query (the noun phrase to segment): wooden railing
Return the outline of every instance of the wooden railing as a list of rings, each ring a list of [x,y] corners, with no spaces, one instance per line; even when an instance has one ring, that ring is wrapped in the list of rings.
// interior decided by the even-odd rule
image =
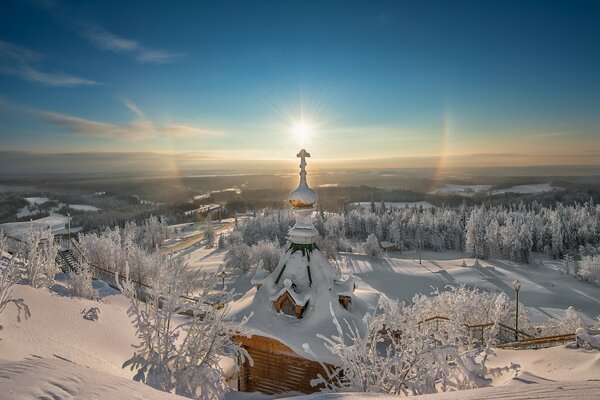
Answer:
[[[531,335],[519,330],[518,333],[514,328],[498,322],[498,338],[502,341],[506,343],[514,341],[515,337],[532,338]],[[497,324],[493,323],[487,323],[483,324],[477,324],[473,325],[465,324],[464,325],[468,330],[472,339],[477,339],[484,343],[485,341],[485,331],[492,328]],[[435,324],[435,329],[440,330],[440,325],[449,322],[450,318],[442,316],[433,316],[418,323],[419,330],[425,325],[431,325]]]
[[[569,343],[576,341],[576,336],[574,332],[569,334],[557,335],[553,336],[534,338],[522,339],[518,341],[499,345],[496,347],[504,349],[527,349],[549,347]]]
[[[101,280],[110,286],[120,291],[120,289],[117,281],[121,282],[125,281],[125,276],[117,272],[108,270],[88,262],[94,279]],[[86,259],[77,241],[73,238],[66,238],[62,236],[58,238],[58,244],[62,250],[70,250],[74,255],[76,260],[81,260],[85,261]],[[24,251],[25,243],[21,240],[11,236],[5,235],[8,240],[9,249],[7,251],[12,254],[20,253]],[[150,286],[137,280],[129,278],[133,284],[135,289],[141,300],[144,301]],[[197,303],[197,299],[182,295],[181,299],[191,304]],[[205,303],[214,306],[219,304]]]

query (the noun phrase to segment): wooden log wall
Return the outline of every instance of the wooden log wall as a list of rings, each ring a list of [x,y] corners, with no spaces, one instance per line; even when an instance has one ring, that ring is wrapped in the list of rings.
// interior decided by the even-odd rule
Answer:
[[[266,394],[275,394],[288,392],[315,393],[321,388],[311,386],[310,381],[319,375],[326,376],[322,367],[318,362],[306,359],[298,355],[291,349],[275,339],[259,336],[253,336],[249,338],[237,335],[236,340],[242,345],[251,356],[254,363],[251,367],[249,362],[243,363],[239,372],[238,389],[245,392],[259,391]]]

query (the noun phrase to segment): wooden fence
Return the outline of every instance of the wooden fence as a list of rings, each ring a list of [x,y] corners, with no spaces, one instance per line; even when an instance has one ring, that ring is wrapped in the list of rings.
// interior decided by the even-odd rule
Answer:
[[[574,332],[569,334],[557,335],[553,336],[533,338],[524,339],[514,342],[503,344],[497,346],[498,348],[507,349],[512,349],[516,350],[521,349],[534,349],[554,346],[569,343],[576,341],[576,336]]]
[[[515,328],[499,323],[498,326],[498,337],[501,341],[506,343],[514,341],[515,337],[528,338],[532,338],[532,335],[529,334],[520,330],[517,332]],[[483,324],[476,324],[474,325],[464,324],[465,327],[469,332],[471,338],[479,340],[481,343],[485,343],[485,331],[493,328],[497,324],[491,323],[487,323]],[[418,323],[419,330],[426,325],[434,325],[434,330],[439,330],[451,319],[443,316],[433,316]]]

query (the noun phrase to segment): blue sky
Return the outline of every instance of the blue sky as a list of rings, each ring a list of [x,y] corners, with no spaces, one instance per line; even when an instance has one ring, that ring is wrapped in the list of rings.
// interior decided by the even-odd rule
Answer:
[[[486,164],[485,154],[493,154],[497,164],[595,164],[600,155],[600,6],[598,2],[506,1],[446,1],[378,2],[278,1],[268,2],[198,1],[182,2],[128,1],[70,2],[45,0],[1,2],[0,8],[0,134],[2,150],[57,153],[94,152],[122,152],[197,153],[199,158],[238,159],[284,159],[304,144],[320,159],[411,159],[446,156],[448,160],[469,157]],[[301,140],[296,133],[298,124],[306,125],[309,135]]]

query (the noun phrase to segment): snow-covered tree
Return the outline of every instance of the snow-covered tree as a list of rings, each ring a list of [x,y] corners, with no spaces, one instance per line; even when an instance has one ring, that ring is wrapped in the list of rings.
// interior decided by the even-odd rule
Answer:
[[[363,244],[362,248],[365,254],[371,256],[375,257],[380,256],[382,252],[380,247],[379,242],[375,234],[371,233],[367,238],[366,242]]]
[[[277,265],[284,251],[276,242],[263,240],[259,242],[255,245],[250,248],[251,256],[251,263],[258,265],[262,261],[263,265],[263,269],[267,271],[273,271]],[[241,261],[242,263],[245,261]]]
[[[20,273],[14,257],[6,258],[3,257],[4,252],[8,250],[8,245],[6,237],[2,231],[0,231],[0,314],[5,310],[8,305],[13,304],[17,309],[17,321],[21,322],[21,315],[28,319],[31,315],[29,307],[25,303],[23,298],[15,298],[13,295],[13,287],[18,282]],[[0,325],[0,330],[2,330],[2,325]]]
[[[69,282],[72,291],[75,296],[88,299],[96,299],[98,295],[97,291],[93,288],[92,279],[92,273],[90,269],[90,265],[86,261],[82,261],[74,270],[70,272],[70,277]]]
[[[30,229],[25,243],[24,266],[24,276],[26,280],[31,286],[38,287],[47,285],[54,280],[54,276],[58,271],[58,267],[56,263],[56,258],[58,251],[58,245],[54,243],[54,236],[49,228],[47,229]]]
[[[388,300],[382,300],[376,313],[365,316],[366,331],[362,333],[357,327],[332,317],[338,333],[330,338],[319,336],[326,342],[326,346],[340,361],[338,367],[333,368],[323,365],[327,376],[319,376],[313,383],[323,385],[325,390],[413,395],[478,387],[488,382],[482,377],[485,367],[476,363],[472,354],[459,352],[459,347],[448,340],[442,332],[422,332],[418,325],[420,312],[415,307]]]
[[[251,247],[244,243],[233,243],[230,249],[226,255],[224,260],[226,269],[238,269],[245,272],[249,271],[252,265],[252,260]]]
[[[198,399],[222,399],[228,388],[225,381],[224,374],[219,364],[219,355],[225,355],[233,358],[246,357],[247,353],[233,340],[234,329],[225,325],[224,319],[232,293],[228,292],[219,292],[222,296],[216,299],[213,295],[217,280],[217,274],[200,276],[198,271],[191,270],[179,259],[156,257],[157,268],[151,268],[152,273],[148,276],[149,287],[144,294],[144,302],[138,295],[138,290],[133,282],[126,278],[120,289],[132,300],[129,312],[140,340],[132,357],[123,364],[124,368],[128,367],[136,372],[134,379],[160,390]],[[187,301],[182,296],[190,295],[193,290],[195,301]],[[177,315],[184,310],[187,316]]]
[[[584,279],[595,283],[600,284],[600,255],[590,255],[582,257],[582,258],[579,264],[578,274]]]

